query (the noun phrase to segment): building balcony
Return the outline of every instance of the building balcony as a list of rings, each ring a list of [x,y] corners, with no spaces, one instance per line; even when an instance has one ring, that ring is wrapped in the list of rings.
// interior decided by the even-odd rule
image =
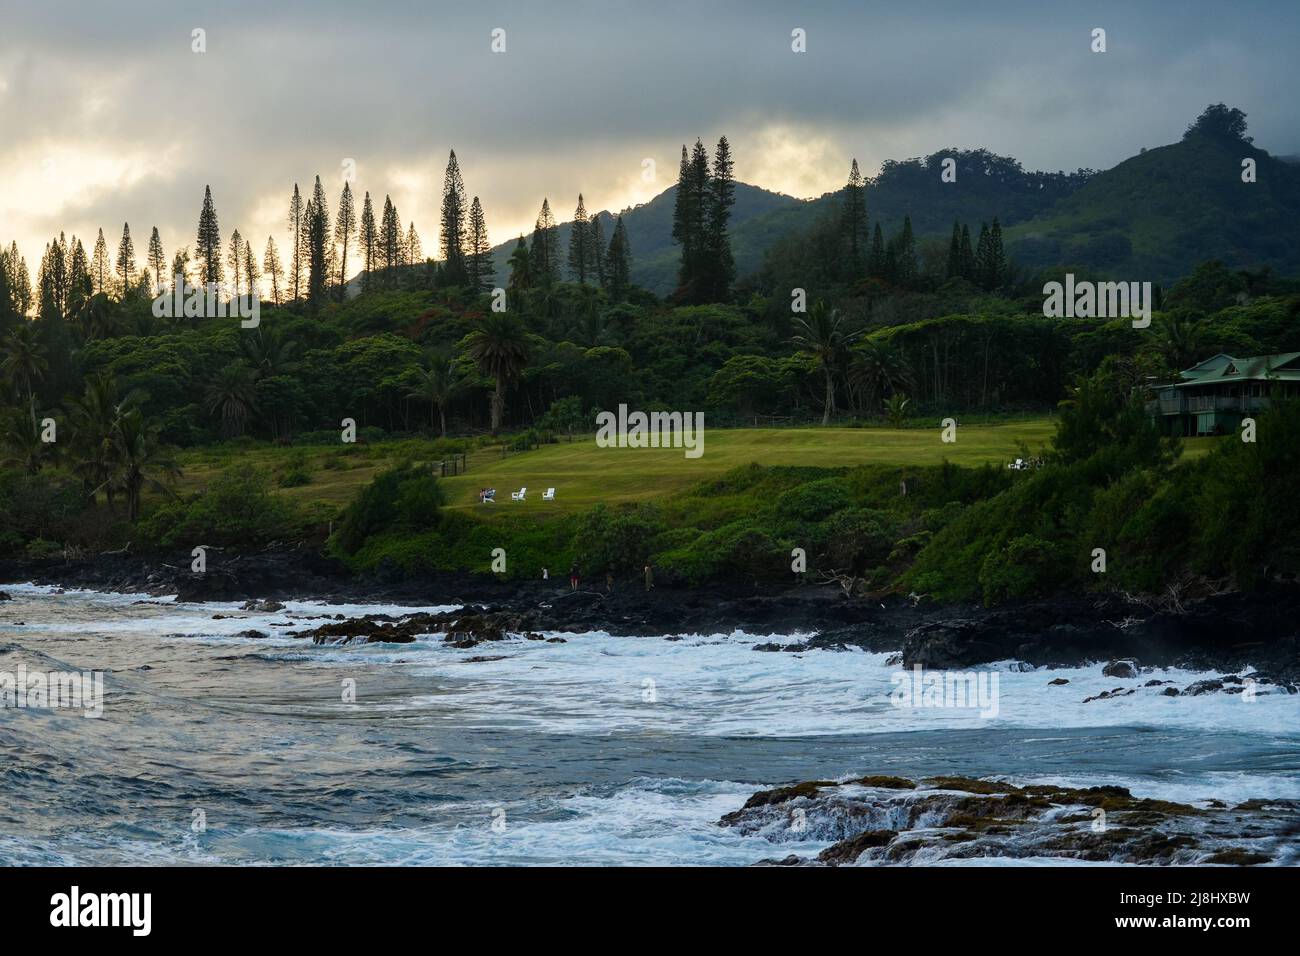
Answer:
[[[1147,402],[1147,410],[1150,414],[1173,415],[1223,411],[1244,413],[1260,411],[1269,407],[1269,398],[1265,396],[1239,396],[1189,395],[1176,394],[1161,396],[1155,400]]]

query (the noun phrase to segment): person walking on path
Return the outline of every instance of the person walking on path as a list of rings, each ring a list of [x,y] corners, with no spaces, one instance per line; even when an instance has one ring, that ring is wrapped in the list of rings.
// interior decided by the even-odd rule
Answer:
[[[651,566],[648,562],[644,568],[645,591],[648,592],[653,589],[653,571]]]
[[[580,574],[578,564],[574,563],[571,568],[570,573],[570,581],[571,591],[577,591],[580,584]]]

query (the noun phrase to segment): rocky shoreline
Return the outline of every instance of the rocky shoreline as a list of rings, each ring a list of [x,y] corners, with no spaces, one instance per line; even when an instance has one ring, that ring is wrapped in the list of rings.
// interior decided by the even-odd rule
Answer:
[[[1078,788],[1044,785],[1018,786],[995,780],[945,776],[920,780],[880,775],[841,781],[810,781],[755,793],[741,808],[723,816],[718,825],[773,842],[834,841],[815,856],[788,855],[764,860],[761,865],[814,866],[921,864],[993,858],[1070,860],[1095,863],[1159,865],[1215,864],[1224,865],[1296,864],[1300,800],[1249,800],[1232,806],[1213,799],[1190,804],[1136,797],[1126,788],[1111,786]]]
[[[602,582],[571,593],[566,580],[504,581],[489,576],[446,573],[414,580],[398,574],[357,577],[335,560],[307,548],[238,555],[210,550],[205,573],[192,573],[189,555],[102,554],[85,560],[0,561],[0,582],[24,582],[125,593],[174,594],[184,602],[317,600],[329,603],[374,603],[417,606],[456,605],[465,609],[450,615],[367,615],[329,625],[330,631],[303,634],[324,640],[412,640],[416,634],[455,634],[463,646],[540,632],[602,632],[632,636],[732,633],[796,635],[759,643],[755,650],[779,652],[855,649],[897,653],[897,663],[908,668],[967,669],[1002,661],[1049,668],[1108,661],[1108,674],[1133,682],[1149,668],[1174,666],[1233,675],[1253,668],[1255,681],[1295,692],[1300,686],[1300,588],[1256,594],[1224,593],[1171,610],[1106,595],[1068,595],[993,609],[967,605],[942,605],[893,595],[876,598],[846,598],[836,587],[798,586],[783,591],[732,586],[645,591],[640,580],[623,578],[607,593]],[[1230,677],[1214,689],[1234,691]],[[1120,685],[1114,695],[1134,690]]]

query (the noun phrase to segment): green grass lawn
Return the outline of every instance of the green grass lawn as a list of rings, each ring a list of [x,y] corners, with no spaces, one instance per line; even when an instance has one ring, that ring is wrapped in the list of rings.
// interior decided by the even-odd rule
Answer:
[[[940,429],[830,428],[708,430],[702,457],[687,460],[682,449],[598,448],[591,435],[502,458],[487,451],[471,457],[467,474],[444,480],[449,507],[474,509],[479,515],[509,512],[542,514],[585,509],[597,504],[637,500],[673,492],[747,464],[834,467],[866,464],[931,465],[947,460],[962,465],[1006,462],[1017,456],[1017,443],[1024,440],[1034,452],[1052,435],[1053,421],[1045,418],[995,425],[974,425],[959,428],[956,443],[942,443]],[[497,499],[494,505],[479,505],[477,497],[481,487],[496,487]],[[510,493],[526,485],[528,492],[525,502],[511,501]],[[543,502],[542,495],[549,486],[557,489],[555,502]]]
[[[942,443],[939,429],[847,428],[717,429],[706,432],[703,457],[687,460],[681,449],[604,449],[596,447],[592,434],[503,458],[498,445],[469,452],[467,474],[443,480],[450,508],[469,509],[481,517],[510,513],[542,515],[585,509],[597,503],[633,501],[674,492],[746,464],[834,467],[864,464],[931,465],[947,460],[963,466],[1006,462],[1017,456],[1021,440],[1035,453],[1047,443],[1054,429],[1053,420],[1047,417],[1013,422],[960,426],[956,443]],[[180,495],[197,491],[237,460],[276,474],[294,454],[306,455],[312,482],[306,485],[279,489],[279,493],[305,504],[317,502],[341,508],[351,501],[357,490],[422,443],[405,442],[367,446],[287,448],[269,446],[188,450],[180,458],[185,473],[175,489]],[[1206,455],[1218,438],[1184,439],[1184,458]],[[497,488],[497,503],[480,507],[476,497],[481,487]],[[509,494],[526,485],[529,490],[525,502],[512,502]],[[540,500],[547,486],[557,488],[554,503]]]
[[[380,448],[378,454],[370,454],[368,449],[358,449],[359,453],[340,455],[338,447],[301,449],[307,455],[311,476],[311,484],[279,489],[279,493],[303,503],[320,502],[341,507],[349,503],[359,488],[369,483],[374,477],[394,463],[394,459]],[[217,474],[237,462],[265,470],[273,475],[285,464],[294,450],[279,447],[268,446],[248,449],[190,450],[179,457],[183,473],[174,490],[181,495],[195,492],[206,486]],[[327,462],[337,462],[340,467],[324,467]]]
[[[1206,455],[1218,443],[1225,440],[1230,436],[1208,436],[1204,437],[1184,438],[1182,444],[1182,459],[1194,459]]]

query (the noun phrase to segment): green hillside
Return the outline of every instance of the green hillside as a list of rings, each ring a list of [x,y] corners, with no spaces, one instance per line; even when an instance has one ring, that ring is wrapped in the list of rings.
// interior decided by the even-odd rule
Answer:
[[[674,184],[649,202],[622,211],[624,224],[632,251],[632,281],[662,296],[672,292],[676,285],[679,251],[672,239],[672,219],[676,188]],[[782,232],[765,225],[754,231],[752,240],[745,228],[750,221],[806,207],[805,201],[743,183],[737,183],[732,217],[733,249],[740,275],[757,268],[766,249]],[[518,241],[517,237],[492,248],[498,277],[509,276],[508,259]],[[599,214],[607,241],[613,232],[614,214],[602,210]],[[561,247],[567,248],[571,222],[566,220],[558,225]]]
[[[1120,277],[1168,283],[1191,272],[1196,262],[1221,259],[1230,267],[1256,269],[1267,266],[1288,274],[1300,269],[1300,243],[1297,239],[1297,224],[1300,220],[1300,170],[1239,139],[1196,133],[1175,144],[1148,150],[1091,179],[1086,185],[1041,216],[1008,229],[1006,239],[1012,257],[1024,266],[1079,265]],[[1257,183],[1242,182],[1242,159],[1249,157],[1257,161]]]
[[[1241,115],[1239,131],[1190,132],[1180,143],[1146,150],[1107,171],[1044,172],[1024,170],[1019,161],[984,150],[943,149],[924,157],[885,162],[879,174],[867,181],[866,202],[871,227],[878,222],[888,236],[910,215],[917,243],[948,240],[954,219],[968,225],[976,235],[981,223],[1000,219],[1012,260],[1028,269],[1071,264],[1109,275],[1169,283],[1188,274],[1201,262],[1218,258],[1234,268],[1296,272],[1300,267],[1300,249],[1295,225],[1300,219],[1300,165],[1274,157],[1239,137],[1245,126]],[[821,221],[839,214],[843,193],[838,190],[810,200],[799,199],[738,182],[730,230],[738,277],[758,272],[767,253],[783,238],[808,236]],[[650,201],[622,212],[632,251],[632,281],[663,297],[676,287],[680,251],[671,238],[674,185]],[[493,247],[499,279],[509,275],[508,260],[517,238]],[[1259,171],[1256,183],[1241,182],[1241,160],[1254,157]],[[945,182],[941,174],[945,158],[956,159],[956,182]],[[613,215],[603,210],[600,215],[607,239],[613,232]],[[567,247],[570,223],[559,224],[561,246]]]

